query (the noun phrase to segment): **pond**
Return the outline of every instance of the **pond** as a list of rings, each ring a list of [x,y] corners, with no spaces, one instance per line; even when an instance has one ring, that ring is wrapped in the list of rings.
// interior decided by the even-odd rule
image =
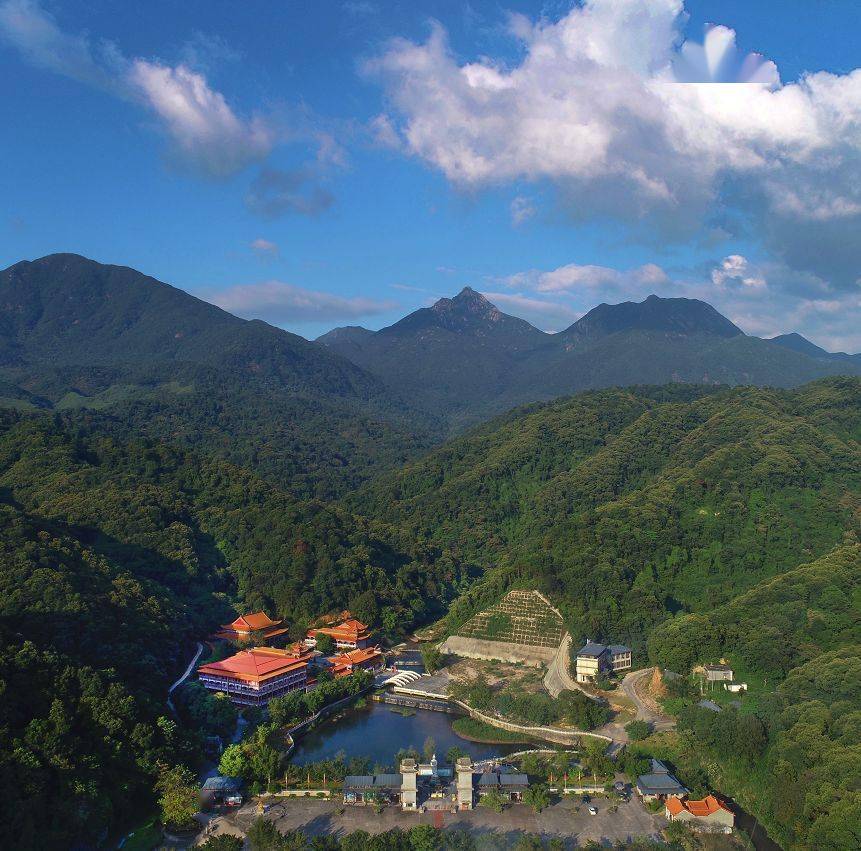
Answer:
[[[388,705],[369,701],[367,708],[348,710],[346,714],[329,721],[297,740],[295,750],[291,756],[291,763],[302,764],[335,757],[340,751],[349,756],[369,757],[373,762],[383,765],[391,765],[398,750],[412,747],[421,752],[428,736],[434,739],[438,758],[442,761],[448,749],[456,745],[476,760],[523,750],[530,746],[514,744],[482,744],[465,740],[457,736],[450,725],[456,716],[441,712],[416,709],[413,715],[401,715]]]

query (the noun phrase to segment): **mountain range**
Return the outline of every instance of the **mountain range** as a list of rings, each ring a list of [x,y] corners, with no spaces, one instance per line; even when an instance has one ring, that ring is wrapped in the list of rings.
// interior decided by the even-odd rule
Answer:
[[[358,327],[336,328],[313,342],[261,321],[241,319],[176,288],[127,267],[101,264],[75,254],[58,254],[15,264],[0,273],[0,405],[20,409],[84,410],[119,435],[136,434],[173,441],[251,468],[299,496],[336,497],[378,473],[419,455],[445,437],[516,406],[601,387],[680,382],[703,384],[793,386],[831,374],[861,374],[861,355],[830,354],[794,333],[766,341],[746,334],[707,303],[690,299],[649,297],[641,303],[600,304],[560,334],[550,334],[503,312],[469,286],[376,332]]]
[[[794,334],[765,341],[748,335],[702,300],[650,296],[641,303],[600,304],[559,334],[548,334],[519,319],[505,314],[469,286],[452,299],[442,299],[377,332],[358,327],[335,328],[316,341],[368,371],[414,405],[444,418],[452,432],[521,404],[607,386],[682,382],[735,385],[743,384],[791,387],[820,377],[840,373],[861,374],[861,356],[832,355]]]
[[[379,465],[401,462],[437,437],[433,417],[413,412],[382,381],[338,354],[264,322],[243,320],[171,286],[126,267],[106,265],[72,254],[55,254],[30,262],[17,263],[0,273],[0,404],[21,409],[83,410],[105,418],[105,424],[123,432],[170,439],[254,468],[300,495],[330,496],[354,485]]]
[[[827,353],[795,333],[768,340],[750,337],[704,302],[651,296],[643,302],[599,306],[555,336],[502,312],[472,289],[419,310],[387,329],[338,328],[315,343],[260,322],[248,322],[131,269],[64,254],[17,264],[0,273],[0,533],[0,771],[9,795],[0,826],[23,849],[93,847],[100,835],[121,834],[155,803],[154,783],[165,765],[198,763],[209,721],[186,714],[168,721],[163,699],[201,637],[236,610],[261,610],[286,619],[295,637],[321,612],[348,609],[393,641],[426,624],[451,629],[514,587],[537,587],[556,602],[572,635],[629,642],[641,660],[679,670],[725,656],[750,684],[769,683],[741,712],[700,710],[698,690],[679,717],[679,751],[651,755],[674,760],[683,781],[720,788],[755,815],[787,850],[852,848],[861,802],[858,798],[861,562],[861,368],[857,356]],[[799,389],[724,386],[751,382],[787,385],[826,376]],[[445,434],[498,414],[447,441]]]

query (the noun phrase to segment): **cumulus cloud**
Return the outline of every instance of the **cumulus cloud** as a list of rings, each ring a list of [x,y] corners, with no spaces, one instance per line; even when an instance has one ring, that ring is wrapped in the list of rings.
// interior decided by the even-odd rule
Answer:
[[[647,264],[628,270],[621,270],[599,265],[567,264],[549,271],[532,270],[517,273],[503,278],[502,282],[511,287],[527,287],[541,293],[559,293],[563,292],[583,294],[593,298],[598,291],[611,295],[647,289],[651,292],[669,281],[666,273],[661,267],[654,264]]]
[[[276,280],[272,280],[259,283],[239,285],[205,296],[209,301],[230,312],[246,318],[258,318],[274,324],[352,320],[389,311],[397,307],[396,302],[361,297],[347,298],[324,292],[306,289],[292,284]]]
[[[263,168],[253,181],[246,197],[246,204],[252,212],[264,218],[271,219],[290,213],[313,216],[330,208],[334,202],[334,196],[319,183],[319,178],[311,168],[302,168],[288,171],[272,168]]]
[[[491,300],[547,330],[559,330],[600,302],[641,301],[653,293],[666,297],[696,298],[711,304],[747,333],[766,338],[795,330],[830,351],[861,352],[861,324],[857,321],[861,308],[861,287],[847,292],[835,288],[819,277],[772,260],[757,261],[739,254],[732,254],[696,267],[677,269],[671,274],[656,264],[645,264],[628,270],[599,265],[568,264],[549,270],[531,269],[491,280],[504,288],[499,292],[485,293]]]
[[[683,41],[684,7],[682,0],[584,0],[557,21],[511,18],[510,34],[521,42],[522,60],[510,66],[488,57],[460,62],[450,49],[444,30],[436,23],[423,44],[396,38],[364,70],[382,81],[391,105],[389,120],[406,150],[440,170],[457,186],[472,188],[514,181],[551,181],[559,188],[571,214],[580,217],[614,215],[678,238],[691,238],[718,213],[737,228],[748,222],[778,256],[797,267],[829,278],[836,287],[854,288],[861,265],[861,241],[855,239],[835,256],[818,250],[812,234],[856,232],[861,224],[861,69],[847,74],[816,73],[782,84],[776,65],[763,57],[738,53],[734,31],[722,26],[708,28],[703,45]]]
[[[765,277],[752,269],[751,265],[745,257],[740,255],[730,255],[723,259],[718,267],[712,269],[711,280],[718,288],[726,289],[732,286],[746,287],[754,289],[765,289],[767,285]]]
[[[274,145],[274,131],[261,116],[240,117],[221,93],[211,87],[204,75],[183,64],[172,66],[140,57],[128,58],[112,42],[93,43],[88,37],[64,32],[53,17],[34,0],[6,0],[0,4],[0,36],[16,48],[26,60],[37,66],[99,88],[127,101],[138,103],[152,114],[171,141],[173,151],[182,162],[209,176],[225,177],[266,156]]]

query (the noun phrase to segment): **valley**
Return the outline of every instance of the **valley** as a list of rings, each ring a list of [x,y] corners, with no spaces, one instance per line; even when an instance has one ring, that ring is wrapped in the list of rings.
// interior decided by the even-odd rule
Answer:
[[[270,719],[250,711],[239,742],[250,754],[243,781],[256,799],[296,770],[365,774],[429,737],[476,760],[506,756],[523,745],[495,742],[489,720],[522,727],[562,726],[582,762],[634,786],[648,759],[667,761],[693,796],[719,791],[753,814],[782,848],[843,850],[856,805],[859,538],[861,513],[861,379],[853,358],[748,336],[703,302],[660,298],[597,308],[560,335],[547,335],[468,291],[378,332],[337,332],[316,344],[259,322],[242,320],[137,272],[68,255],[55,255],[1,272],[0,357],[0,632],[3,642],[0,771],[10,782],[6,826],[23,847],[55,848],[125,831],[158,807],[158,784],[201,766],[209,739],[233,737],[236,713],[216,697],[182,685],[171,711],[166,690],[181,676],[198,643],[239,613],[264,611],[284,621],[287,641],[298,642],[321,614],[349,611],[391,648],[417,633],[453,676],[451,697],[477,712],[459,739],[448,714],[368,702],[298,738],[289,755]],[[635,669],[660,669],[662,687],[645,712],[621,669],[594,685],[580,681],[577,654],[586,643],[631,653]],[[700,705],[695,669],[725,658],[749,689],[713,696],[719,711]],[[613,740],[615,762],[574,740],[577,732],[603,731]],[[535,786],[552,785],[549,773],[532,765]]]

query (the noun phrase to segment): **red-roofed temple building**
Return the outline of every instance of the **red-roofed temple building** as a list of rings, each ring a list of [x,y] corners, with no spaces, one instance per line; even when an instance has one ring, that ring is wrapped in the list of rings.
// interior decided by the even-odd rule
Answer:
[[[289,629],[283,626],[283,620],[272,620],[262,611],[239,616],[231,624],[223,625],[214,637],[246,643],[256,639],[263,640],[268,640],[287,633]]]
[[[199,682],[206,688],[213,691],[226,693],[232,702],[240,705],[261,706],[267,704],[270,699],[298,689],[306,690],[308,685],[308,664],[311,654],[307,652],[297,653],[295,649],[286,650],[264,647],[256,647],[242,651],[222,661],[202,665],[198,669]]]
[[[385,658],[379,647],[358,649],[341,654],[333,658],[331,672],[336,677],[345,676],[353,673],[358,670],[378,671],[385,666]]]
[[[368,627],[355,618],[351,618],[335,626],[328,626],[313,628],[308,631],[305,643],[307,647],[315,647],[317,642],[317,636],[322,634],[329,635],[334,641],[337,648],[350,650],[367,648],[370,644],[372,634]]]

